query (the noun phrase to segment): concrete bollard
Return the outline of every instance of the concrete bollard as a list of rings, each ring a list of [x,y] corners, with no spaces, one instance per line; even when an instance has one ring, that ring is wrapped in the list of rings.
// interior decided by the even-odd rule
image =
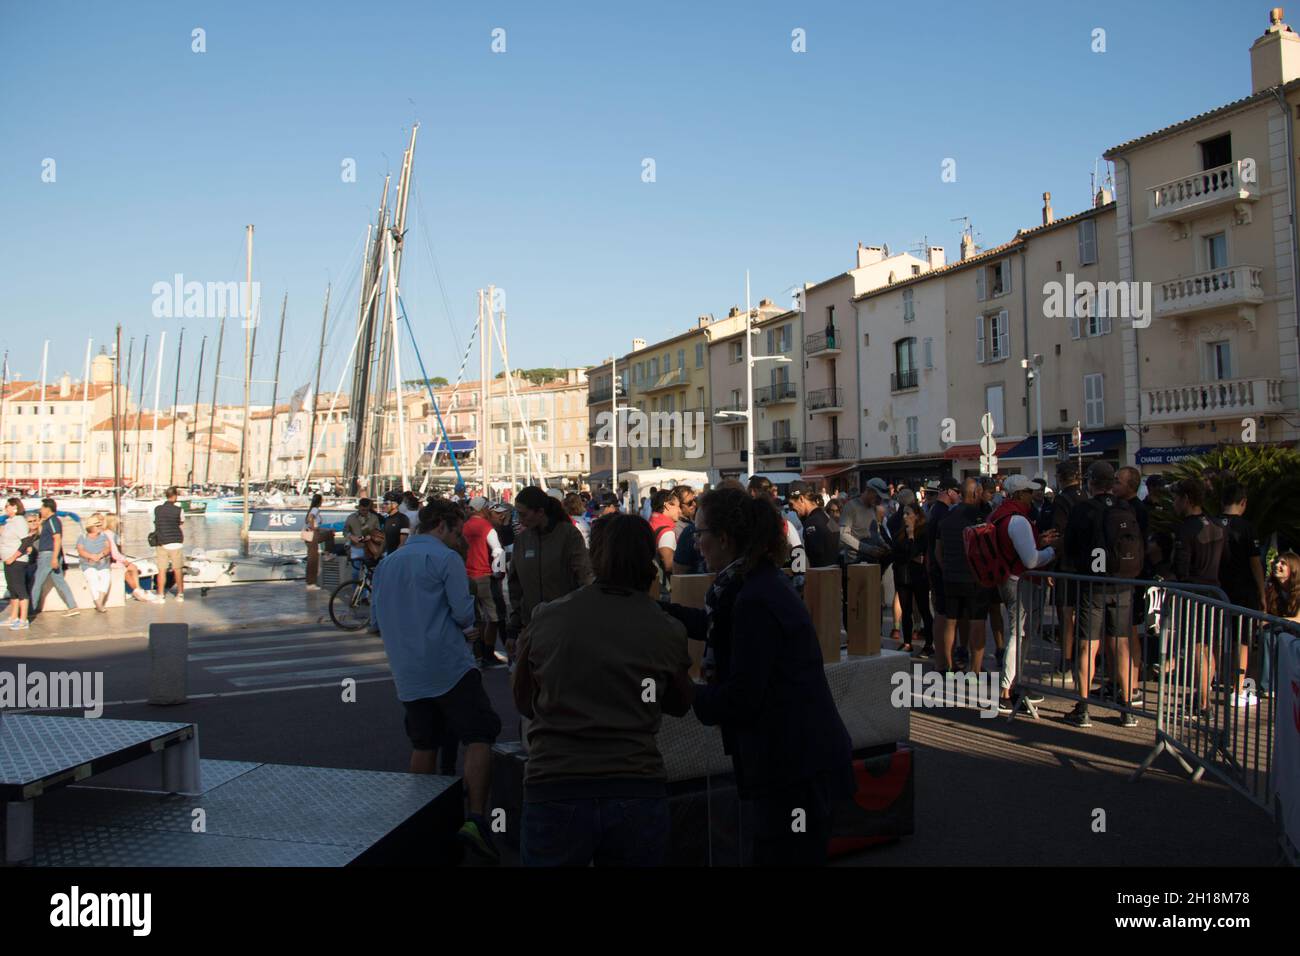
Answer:
[[[693,608],[704,608],[705,597],[715,578],[715,574],[682,574],[673,576],[672,583],[673,588],[672,595],[674,603]],[[698,679],[700,675],[699,671],[704,649],[703,642],[688,640],[688,650],[692,663],[689,675],[694,679]]]
[[[848,643],[848,654],[852,656],[865,656],[878,655],[881,650],[881,607],[882,595],[880,566],[875,564],[855,564],[848,567],[847,623]]]
[[[805,574],[803,596],[815,627],[824,663],[837,663],[840,659],[841,635],[841,610],[842,602],[841,573],[839,567],[810,568]]]
[[[189,625],[184,623],[156,623],[150,625],[149,632],[150,686],[149,703],[155,705],[172,705],[185,703],[187,699],[187,681]]]

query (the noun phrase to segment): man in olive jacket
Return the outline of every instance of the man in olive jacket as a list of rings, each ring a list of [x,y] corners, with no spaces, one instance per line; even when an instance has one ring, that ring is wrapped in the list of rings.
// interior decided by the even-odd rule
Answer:
[[[507,650],[513,659],[515,640],[530,621],[533,610],[541,603],[564,596],[592,582],[594,576],[587,547],[580,533],[558,502],[537,488],[529,487],[520,492],[515,501],[523,531],[515,537],[508,574],[510,613],[507,628]]]

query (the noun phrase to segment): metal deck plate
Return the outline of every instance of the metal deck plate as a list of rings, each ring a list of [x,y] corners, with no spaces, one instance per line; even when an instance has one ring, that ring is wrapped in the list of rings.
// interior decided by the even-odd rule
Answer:
[[[456,785],[459,778],[279,765],[250,765],[238,762],[203,761],[205,785],[224,775],[226,780],[196,797],[72,787],[50,793],[40,801],[36,812],[35,865],[156,866],[216,865],[221,866],[334,866],[347,864]],[[206,833],[192,833],[195,808],[204,809]]]
[[[168,741],[185,739],[194,735],[194,724],[125,720],[113,720],[15,714],[0,718],[0,799],[22,799],[43,789],[42,784],[70,776],[76,778],[78,771],[95,769],[97,760],[113,765],[115,759],[146,755]]]

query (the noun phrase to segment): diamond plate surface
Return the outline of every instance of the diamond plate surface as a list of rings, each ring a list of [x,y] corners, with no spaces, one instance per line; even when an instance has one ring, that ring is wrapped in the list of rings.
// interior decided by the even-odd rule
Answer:
[[[23,786],[189,728],[194,725],[185,723],[95,719],[24,715],[8,715],[0,719],[0,785]]]
[[[256,866],[293,867],[297,866],[332,867],[345,865],[360,853],[360,848],[259,839],[240,838],[164,830],[145,830],[86,824],[68,820],[43,820],[38,808],[33,866],[229,867]]]

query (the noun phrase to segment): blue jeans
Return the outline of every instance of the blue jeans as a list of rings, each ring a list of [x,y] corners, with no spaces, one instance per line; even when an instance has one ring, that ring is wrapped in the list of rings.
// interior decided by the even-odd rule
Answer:
[[[584,799],[525,803],[522,814],[521,859],[524,866],[584,866],[594,862],[595,866],[660,866],[665,860],[671,823],[667,798],[588,798]]]
[[[77,605],[71,589],[63,574],[55,570],[52,563],[53,551],[41,551],[37,557],[37,568],[31,592],[31,608],[38,611],[43,603],[43,590],[47,579],[51,582],[69,610],[74,609]]]

